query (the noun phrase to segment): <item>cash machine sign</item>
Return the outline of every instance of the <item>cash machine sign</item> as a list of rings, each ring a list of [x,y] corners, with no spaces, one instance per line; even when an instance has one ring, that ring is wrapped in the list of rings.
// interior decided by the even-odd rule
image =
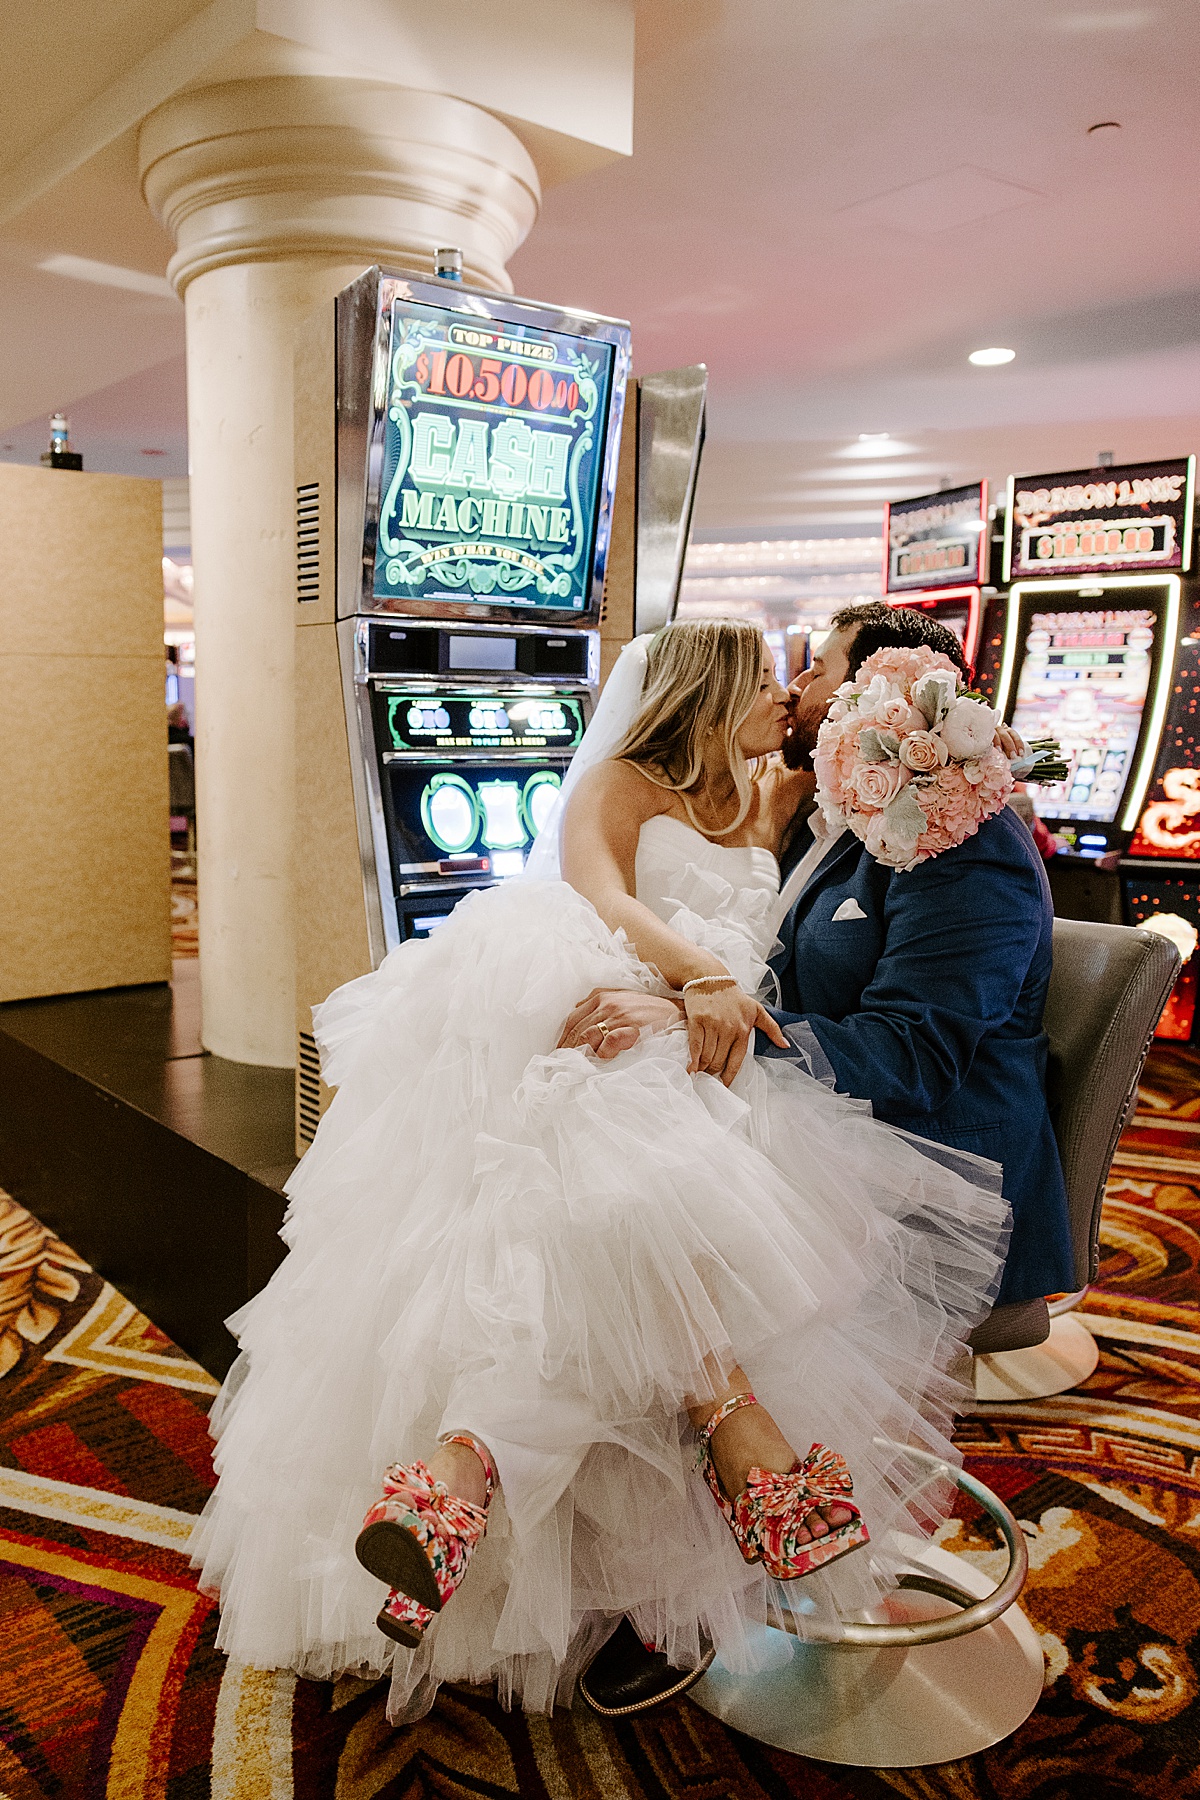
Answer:
[[[403,603],[421,599],[583,611],[589,602],[613,354],[610,344],[529,326],[463,326],[463,314],[399,300],[393,308],[374,584],[375,598]]]

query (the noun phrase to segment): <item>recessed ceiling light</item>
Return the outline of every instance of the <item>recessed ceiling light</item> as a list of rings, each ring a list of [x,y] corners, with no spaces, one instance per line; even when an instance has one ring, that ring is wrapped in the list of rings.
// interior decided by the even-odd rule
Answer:
[[[889,439],[890,434],[886,432],[860,432],[858,435],[858,441],[862,442],[881,441],[885,441]]]
[[[1009,348],[991,347],[977,350],[969,354],[969,361],[976,366],[996,366],[1008,363],[1015,359],[1016,352]]]

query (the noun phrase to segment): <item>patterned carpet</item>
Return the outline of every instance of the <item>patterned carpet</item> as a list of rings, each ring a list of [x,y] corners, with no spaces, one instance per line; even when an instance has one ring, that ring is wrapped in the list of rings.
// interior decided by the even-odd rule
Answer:
[[[1023,1602],[1047,1653],[1047,1689],[1034,1715],[1011,1740],[969,1761],[909,1772],[844,1770],[799,1759],[730,1733],[686,1699],[642,1721],[607,1727],[582,1709],[547,1720],[504,1714],[484,1690],[445,1691],[430,1718],[401,1732],[386,1726],[381,1685],[309,1683],[229,1665],[213,1648],[216,1612],[193,1586],[183,1545],[212,1480],[204,1418],[215,1384],[116,1292],[12,1201],[0,1195],[0,1800],[402,1800],[518,1796],[525,1800],[768,1800],[903,1796],[905,1800],[1103,1800],[1200,1793],[1200,1061],[1180,1050],[1156,1052],[1109,1187],[1103,1277],[1081,1314],[1101,1345],[1100,1367],[1082,1390],[1035,1404],[991,1408],[962,1427],[970,1467],[1009,1499],[1029,1536],[1032,1570]],[[995,1571],[1001,1555],[977,1516],[947,1525],[944,1544]]]
[[[196,957],[198,953],[198,925],[197,884],[193,874],[190,879],[176,872],[173,867],[171,886],[171,910],[172,952],[174,957]]]

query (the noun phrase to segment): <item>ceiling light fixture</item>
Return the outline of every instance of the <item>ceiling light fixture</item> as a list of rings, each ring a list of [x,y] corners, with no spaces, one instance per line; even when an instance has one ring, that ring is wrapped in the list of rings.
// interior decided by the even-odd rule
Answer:
[[[890,435],[888,432],[860,432],[858,435],[858,442],[887,441]]]
[[[988,367],[1006,364],[1014,360],[1017,353],[1010,348],[990,347],[971,352],[968,359],[973,365]]]
[[[43,272],[98,285],[116,288],[162,299],[177,301],[177,295],[165,278],[141,271],[67,254],[58,254],[45,259],[36,266]]]

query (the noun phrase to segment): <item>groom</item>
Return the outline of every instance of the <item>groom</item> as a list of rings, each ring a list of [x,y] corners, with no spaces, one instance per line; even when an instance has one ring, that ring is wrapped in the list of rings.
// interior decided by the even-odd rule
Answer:
[[[997,1305],[1025,1301],[1072,1287],[1074,1273],[1064,1185],[1045,1095],[1046,1043],[1041,1019],[1051,966],[1052,905],[1041,859],[1025,826],[1007,806],[964,842],[906,873],[878,864],[853,833],[830,834],[815,809],[795,827],[781,862],[785,900],[790,900],[773,966],[780,981],[779,1023],[824,1056],[840,1092],[871,1100],[875,1115],[914,1134],[999,1161],[1014,1222]],[[803,767],[835,692],[878,648],[923,646],[945,653],[967,674],[960,644],[950,631],[922,613],[873,603],[837,612],[809,671],[794,683],[793,732],[787,759]],[[641,1647],[626,1621],[583,1678],[585,1697],[636,1711],[691,1682]],[[616,990],[587,997],[564,1026],[563,1045],[591,1044],[603,1058],[621,1053],[643,1029],[660,1030],[679,1023],[680,1003]],[[757,1054],[783,1055],[759,1033]]]

